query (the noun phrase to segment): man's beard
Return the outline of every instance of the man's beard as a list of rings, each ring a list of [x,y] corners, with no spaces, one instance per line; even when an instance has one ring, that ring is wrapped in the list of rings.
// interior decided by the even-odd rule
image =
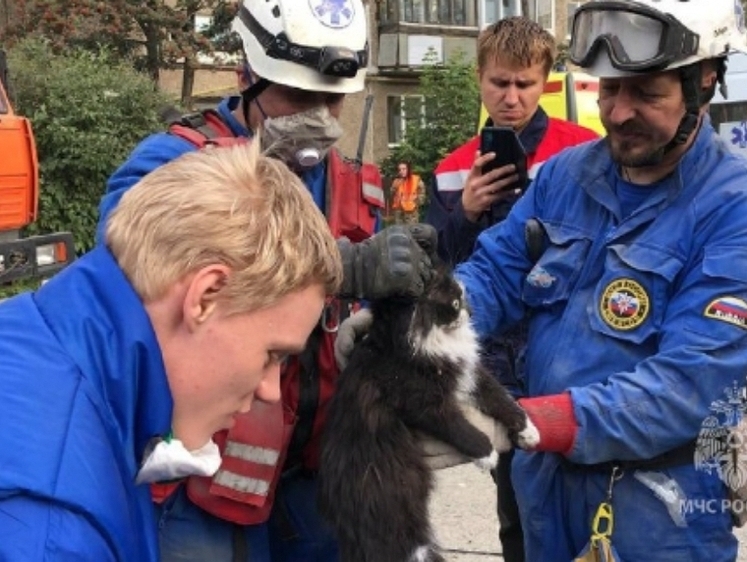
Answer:
[[[607,129],[608,134],[605,139],[609,148],[613,161],[619,165],[630,168],[639,168],[659,165],[663,160],[666,153],[666,144],[657,148],[641,154],[632,154],[632,150],[635,146],[633,142],[624,140],[617,143],[613,144],[610,133],[629,134],[638,134],[642,136],[638,138],[646,138],[646,132],[641,130],[634,123],[625,123],[625,124]]]
[[[642,154],[634,155],[626,147],[627,142],[619,143],[617,148],[613,146],[611,141],[608,137],[606,140],[609,147],[613,161],[617,164],[629,168],[638,168],[649,167],[658,165],[663,161],[666,151],[666,147],[662,146],[653,151],[650,151]]]

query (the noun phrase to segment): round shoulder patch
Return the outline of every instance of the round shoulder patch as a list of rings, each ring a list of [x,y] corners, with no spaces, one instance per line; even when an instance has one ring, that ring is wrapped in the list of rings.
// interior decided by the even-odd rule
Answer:
[[[645,290],[637,281],[627,278],[620,278],[609,283],[603,292],[600,304],[600,313],[605,323],[617,330],[631,330],[641,325],[647,317],[650,309],[650,303],[648,295]]]
[[[338,29],[348,27],[353,21],[355,14],[354,4],[349,0],[308,0],[313,15],[321,24],[331,28]]]

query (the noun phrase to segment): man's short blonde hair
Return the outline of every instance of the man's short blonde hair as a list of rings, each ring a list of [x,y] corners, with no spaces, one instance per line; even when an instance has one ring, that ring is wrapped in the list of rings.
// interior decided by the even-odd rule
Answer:
[[[489,62],[499,59],[505,63],[523,67],[528,67],[538,63],[543,63],[546,74],[550,72],[557,56],[557,45],[552,35],[539,24],[527,18],[516,16],[502,19],[483,30],[478,37],[477,56],[478,70],[483,70]]]
[[[270,306],[286,295],[314,284],[321,284],[329,295],[337,293],[342,279],[342,268],[338,249],[324,217],[301,180],[282,163],[259,153],[259,142],[228,147],[214,147],[186,154],[146,175],[124,195],[109,219],[106,231],[106,244],[142,299],[148,302],[163,296],[172,285],[189,274],[211,264],[225,264],[232,272],[217,295],[229,313],[246,312]]]

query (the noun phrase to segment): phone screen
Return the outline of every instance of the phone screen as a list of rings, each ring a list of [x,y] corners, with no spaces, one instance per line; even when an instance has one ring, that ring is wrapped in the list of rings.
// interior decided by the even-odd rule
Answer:
[[[513,129],[506,127],[485,127],[481,130],[480,141],[480,154],[485,154],[493,151],[497,156],[481,168],[483,174],[509,164],[515,164],[519,177],[518,182],[505,189],[525,189],[528,183],[527,170],[527,160],[526,153],[518,137]]]

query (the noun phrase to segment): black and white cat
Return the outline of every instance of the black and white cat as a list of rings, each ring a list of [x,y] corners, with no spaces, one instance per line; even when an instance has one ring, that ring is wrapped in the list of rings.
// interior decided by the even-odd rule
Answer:
[[[387,299],[372,302],[373,321],[367,336],[355,348],[348,365],[338,379],[338,386],[329,408],[321,452],[319,496],[320,511],[332,525],[339,539],[341,562],[442,562],[427,512],[433,476],[425,460],[420,439],[423,433],[450,445],[483,468],[494,468],[498,457],[488,437],[466,420],[458,404],[468,402],[503,424],[514,442],[529,449],[539,441],[538,431],[507,391],[480,365],[479,346],[460,285],[447,272],[439,272],[418,301]]]

